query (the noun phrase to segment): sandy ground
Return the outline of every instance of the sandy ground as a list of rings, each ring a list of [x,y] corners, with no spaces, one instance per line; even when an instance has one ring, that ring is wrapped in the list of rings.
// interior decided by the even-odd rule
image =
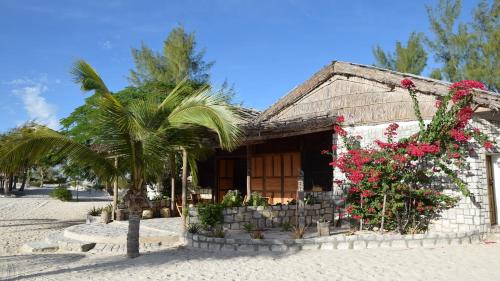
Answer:
[[[53,189],[49,188],[29,188],[25,190],[25,196],[14,198],[0,198],[0,255],[11,253],[15,253],[22,244],[32,241],[42,240],[49,234],[72,225],[85,223],[86,212],[94,206],[99,207],[110,203],[111,198],[102,192],[96,191],[89,192],[85,191],[79,191],[79,202],[64,202],[50,198],[47,194]],[[76,192],[72,190],[74,199],[76,199]]]
[[[0,280],[146,280],[349,280],[500,280],[500,246],[496,243],[431,249],[382,249],[323,251],[304,251],[297,253],[274,253],[264,254],[225,252],[216,253],[180,248],[173,248],[146,254],[132,260],[119,256],[67,253],[26,255],[4,253],[0,258]],[[78,220],[93,203],[89,202],[77,203],[63,203],[44,198],[29,197],[10,199],[0,198],[0,240],[3,245],[18,245],[25,241],[38,239],[49,232]]]

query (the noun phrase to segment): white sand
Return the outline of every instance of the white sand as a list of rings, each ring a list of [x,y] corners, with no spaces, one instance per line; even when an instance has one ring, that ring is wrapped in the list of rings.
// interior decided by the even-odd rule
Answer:
[[[274,253],[265,254],[225,252],[216,253],[178,248],[145,254],[138,258],[131,260],[118,256],[107,256],[88,254],[38,254],[34,255],[6,254],[0,257],[0,280],[136,280],[318,280],[500,280],[500,246],[496,244],[460,246],[432,249],[382,249],[322,251],[306,251],[282,254]],[[8,245],[18,245],[27,240],[38,240],[54,227],[59,228],[65,219],[71,221],[81,217],[92,203],[62,203],[48,199],[38,198],[7,199],[0,198],[0,240],[3,246],[6,238]],[[48,222],[48,224],[33,226],[38,222]],[[17,241],[20,236],[24,241]]]

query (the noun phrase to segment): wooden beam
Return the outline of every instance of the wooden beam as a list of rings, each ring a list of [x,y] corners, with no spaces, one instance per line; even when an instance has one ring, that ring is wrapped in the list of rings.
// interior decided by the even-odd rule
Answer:
[[[246,163],[247,167],[246,176],[246,183],[247,197],[247,201],[250,197],[251,191],[251,172],[252,174],[251,165],[251,149],[252,149],[251,145],[247,145],[246,148]]]

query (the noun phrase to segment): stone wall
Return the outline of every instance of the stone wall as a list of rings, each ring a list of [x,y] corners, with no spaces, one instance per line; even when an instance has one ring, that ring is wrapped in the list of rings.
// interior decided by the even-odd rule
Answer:
[[[279,205],[275,206],[257,206],[259,207],[250,206],[230,208],[226,208],[222,211],[224,216],[223,223],[223,229],[242,230],[245,224],[250,223],[259,228],[264,228],[279,227],[284,223],[288,222],[295,225],[297,218],[297,211],[298,205]],[[313,224],[321,218],[331,221],[334,214],[334,203],[332,200],[332,192],[306,192],[306,196],[310,196],[314,198],[315,204],[304,205],[305,215],[305,220],[306,224]],[[188,223],[199,223],[198,214],[196,207],[190,207],[189,212]]]
[[[434,183],[445,189],[445,193],[461,196],[461,200],[456,207],[442,213],[440,219],[435,221],[431,226],[430,232],[463,232],[475,230],[482,232],[487,232],[490,227],[488,193],[486,173],[486,153],[483,148],[476,148],[476,154],[466,159],[470,165],[470,169],[461,173],[460,176],[467,184],[475,201],[473,202],[470,197],[464,198],[456,189],[453,185],[445,181]],[[380,124],[382,125],[346,127],[346,129],[354,135],[359,135],[363,137],[360,142],[361,146],[366,147],[373,145],[373,141],[377,139],[385,139],[384,132],[388,124]],[[481,118],[475,117],[471,125],[479,128],[493,139],[500,143],[499,122],[490,122]],[[400,126],[397,131],[399,137],[406,137],[418,131],[418,124],[415,120],[411,122],[397,122]],[[338,169],[334,169],[334,179],[341,179],[343,176]]]
[[[277,252],[307,250],[356,250],[378,248],[432,248],[443,247],[451,245],[467,245],[480,242],[480,234],[478,230],[461,233],[435,233],[408,235],[401,235],[397,234],[389,235],[347,235],[343,234],[305,239],[250,239],[219,238],[209,237],[198,234],[186,233],[186,245],[190,247],[215,251],[267,252]]]

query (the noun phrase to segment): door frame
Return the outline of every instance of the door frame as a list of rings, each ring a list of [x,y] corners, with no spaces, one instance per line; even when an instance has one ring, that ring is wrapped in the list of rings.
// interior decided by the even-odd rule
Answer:
[[[500,156],[500,154],[494,155],[496,154],[486,154],[486,169],[487,183],[488,195],[489,211],[490,217],[489,215],[491,225],[498,225],[498,219],[497,204],[500,202],[496,202],[495,178],[492,157],[495,156]]]

